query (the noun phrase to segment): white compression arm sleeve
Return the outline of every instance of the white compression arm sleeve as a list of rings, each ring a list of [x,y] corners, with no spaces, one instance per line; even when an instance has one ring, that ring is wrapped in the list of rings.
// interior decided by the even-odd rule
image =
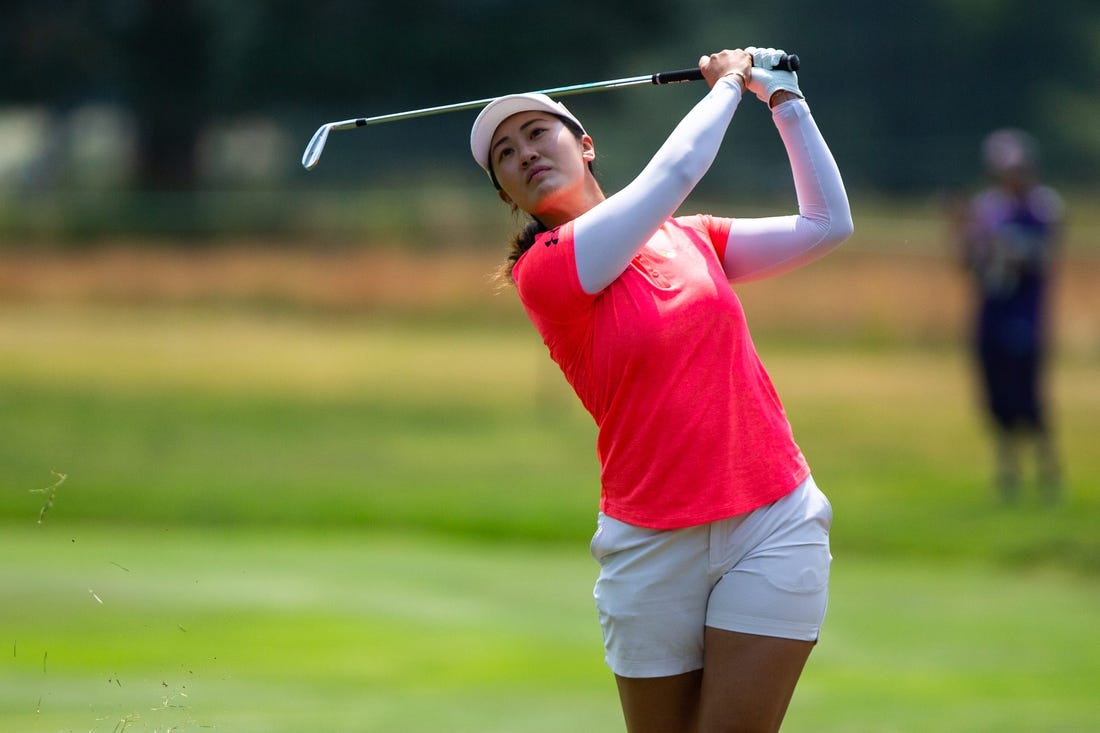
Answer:
[[[851,235],[853,226],[848,200],[838,168],[804,100],[792,100],[776,106],[772,111],[773,118],[790,159],[799,209],[799,215],[775,217],[734,219],[731,225],[723,264],[725,273],[731,282],[747,282],[787,272],[825,255]]]
[[[714,161],[725,133],[741,98],[740,86],[732,77],[723,77],[678,125],[642,172],[627,186],[577,218],[574,223],[574,240],[578,274],[581,286],[589,295],[601,291],[622,274],[638,251],[653,234],[680,206]]]

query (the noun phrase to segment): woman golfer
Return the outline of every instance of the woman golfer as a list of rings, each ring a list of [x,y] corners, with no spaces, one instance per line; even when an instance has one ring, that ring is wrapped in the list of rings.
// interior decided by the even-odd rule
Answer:
[[[517,239],[507,267],[524,307],[560,369],[598,425],[601,492],[598,526],[590,548],[601,569],[595,592],[606,649],[629,732],[778,731],[800,673],[819,634],[827,603],[831,506],[815,484],[775,391],[752,345],[741,306],[730,285],[785,273],[827,253],[852,233],[851,216],[840,174],[800,92],[795,73],[770,70],[781,51],[749,48],[704,56],[698,64],[711,90],[683,119],[638,177],[618,193],[606,197],[589,168],[596,155],[593,140],[567,108],[538,93],[501,97],[483,108],[470,133],[473,156],[490,175],[504,203],[531,214],[532,222]],[[733,219],[707,215],[672,216],[711,165],[746,88],[767,104],[789,156],[800,214],[772,218]]]

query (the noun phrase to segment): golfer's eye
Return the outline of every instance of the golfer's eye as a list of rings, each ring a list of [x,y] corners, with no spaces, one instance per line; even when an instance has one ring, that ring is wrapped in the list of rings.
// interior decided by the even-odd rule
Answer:
[[[500,162],[504,160],[508,157],[514,152],[513,148],[509,147],[505,147],[498,150],[497,161]]]

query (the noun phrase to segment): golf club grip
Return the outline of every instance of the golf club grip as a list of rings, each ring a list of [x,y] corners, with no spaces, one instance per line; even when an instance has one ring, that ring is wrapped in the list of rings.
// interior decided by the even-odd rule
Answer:
[[[652,84],[665,84],[703,80],[703,73],[697,68],[693,68],[655,73],[652,78]],[[795,54],[784,54],[773,68],[778,70],[791,71],[798,71],[800,67],[799,57]]]

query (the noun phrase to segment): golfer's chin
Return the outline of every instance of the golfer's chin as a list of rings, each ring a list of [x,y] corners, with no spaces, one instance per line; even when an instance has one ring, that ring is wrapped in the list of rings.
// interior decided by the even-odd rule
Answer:
[[[540,221],[552,227],[575,218],[576,214],[572,214],[565,188],[548,180],[536,186],[530,195],[531,206],[524,209]]]

